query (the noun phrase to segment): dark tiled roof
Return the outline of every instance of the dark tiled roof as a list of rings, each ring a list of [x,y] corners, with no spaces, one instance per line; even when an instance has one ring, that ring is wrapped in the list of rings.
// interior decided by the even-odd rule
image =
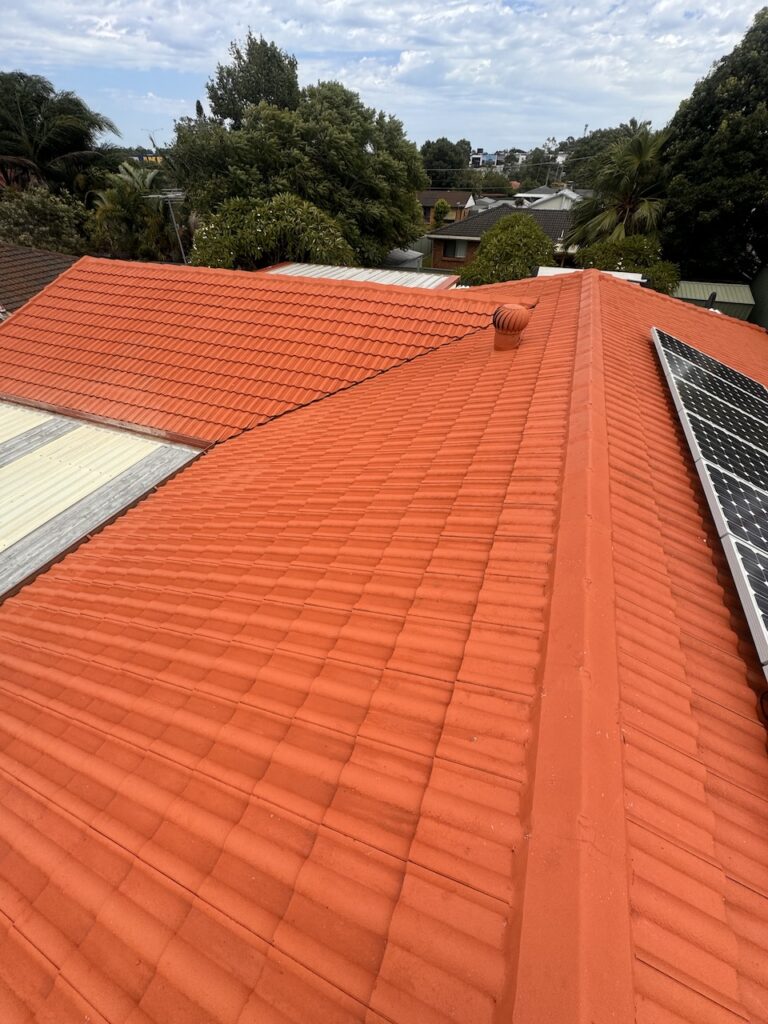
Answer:
[[[429,189],[418,193],[418,200],[421,206],[432,207],[439,199],[443,199],[453,207],[465,207],[467,203],[472,196],[472,192],[468,190]]]
[[[78,257],[49,251],[17,246],[0,241],[0,304],[9,312],[15,311],[74,263]]]
[[[512,215],[531,216],[553,241],[559,241],[570,226],[570,212],[566,210],[551,210],[517,209],[505,204],[471,216],[459,222],[449,224],[428,233],[428,237],[456,237],[472,239],[479,239],[502,218]]]

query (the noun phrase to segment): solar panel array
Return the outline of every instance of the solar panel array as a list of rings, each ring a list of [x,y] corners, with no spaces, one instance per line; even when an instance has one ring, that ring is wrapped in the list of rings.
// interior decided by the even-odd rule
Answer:
[[[768,389],[754,380],[657,328],[653,328],[652,337],[699,474],[762,664],[768,675]]]

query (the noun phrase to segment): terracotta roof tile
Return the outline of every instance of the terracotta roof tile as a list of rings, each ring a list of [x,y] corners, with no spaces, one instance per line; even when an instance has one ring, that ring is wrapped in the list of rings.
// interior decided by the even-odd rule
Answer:
[[[495,307],[493,298],[458,291],[414,294],[412,289],[153,264],[142,264],[84,258],[0,329],[0,395],[206,442],[216,442],[346,387],[487,325]]]
[[[539,297],[519,350],[495,353],[487,330],[222,445],[5,603],[0,617],[0,1004],[9,1020],[168,1022],[334,1021],[366,1024],[527,1021],[758,1021],[767,1017],[768,760],[753,693],[764,681],[648,337],[654,323],[768,382],[764,333],[590,272],[507,286],[505,295]]]

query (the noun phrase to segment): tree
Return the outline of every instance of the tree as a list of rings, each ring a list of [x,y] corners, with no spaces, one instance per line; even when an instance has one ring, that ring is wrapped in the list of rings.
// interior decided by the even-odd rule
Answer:
[[[665,294],[674,294],[680,281],[680,270],[676,264],[662,259],[660,244],[649,236],[636,235],[617,241],[604,241],[580,249],[575,256],[575,263],[582,268],[593,268],[609,271],[618,271],[644,274],[651,288]]]
[[[126,160],[116,172],[109,174],[107,188],[96,193],[90,231],[93,244],[98,250],[123,259],[158,260],[178,259],[180,254],[177,240],[168,216],[165,200],[149,195],[160,187],[161,170],[150,169]]]
[[[554,266],[554,252],[552,242],[532,217],[524,213],[515,213],[504,217],[482,237],[475,259],[461,271],[461,283],[465,285],[482,285],[535,276],[539,266]]]
[[[251,270],[284,261],[353,265],[354,253],[346,242],[336,222],[311,204],[292,195],[284,194],[265,200],[236,199],[225,202],[218,212],[203,223],[196,231],[192,261],[196,265]]]
[[[574,186],[588,189],[596,187],[598,175],[608,153],[616,144],[631,138],[644,129],[651,130],[651,121],[640,122],[634,117],[616,127],[595,130],[578,139],[569,138],[560,143],[560,149],[566,151],[566,158],[561,170],[562,175],[565,180],[572,182]]]
[[[66,193],[54,195],[44,186],[32,186],[22,191],[11,189],[0,190],[0,240],[14,244],[80,255],[85,248],[82,232],[87,213],[83,204]]]
[[[229,121],[234,128],[240,128],[247,107],[264,102],[282,109],[295,109],[298,105],[300,96],[297,73],[297,62],[295,57],[282,50],[273,42],[267,42],[261,35],[257,41],[249,29],[242,46],[236,40],[230,44],[229,52],[232,59],[229,64],[217,65],[215,75],[206,85],[212,113],[216,118]]]
[[[102,157],[97,145],[99,137],[106,132],[118,133],[113,123],[106,117],[90,109],[81,98],[68,91],[57,92],[47,79],[18,71],[0,72],[0,185],[14,184],[21,187],[44,183],[54,187],[74,187],[78,174]]]
[[[211,214],[230,198],[266,199],[287,192],[304,199],[334,217],[361,263],[380,266],[390,248],[405,246],[423,232],[423,221],[415,193],[427,184],[418,150],[405,136],[401,121],[364,105],[357,94],[334,82],[326,82],[303,89],[296,110],[283,109],[263,102],[247,111],[240,129],[230,129],[216,122],[188,118],[176,123],[176,141],[168,157],[169,165],[199,214]]]
[[[634,234],[647,234],[656,237],[664,205],[661,182],[660,155],[665,139],[664,133],[654,133],[643,127],[633,136],[614,144],[607,153],[597,178],[595,196],[579,203],[573,211],[571,227],[566,238],[567,245],[586,245],[601,241],[619,241]]]
[[[446,219],[451,212],[451,208],[448,202],[444,199],[440,198],[436,202],[433,208],[432,217],[432,224],[434,228],[439,228],[445,223]]]
[[[669,200],[663,236],[665,250],[680,263],[685,276],[714,280],[754,276],[759,266],[768,264],[768,7],[759,11],[741,43],[715,64],[707,77],[697,83],[689,99],[684,100],[669,125],[665,168]]]
[[[423,144],[420,151],[427,175],[433,188],[461,188],[467,185],[471,145],[468,140],[462,139],[455,143],[443,136],[434,141],[428,140]]]

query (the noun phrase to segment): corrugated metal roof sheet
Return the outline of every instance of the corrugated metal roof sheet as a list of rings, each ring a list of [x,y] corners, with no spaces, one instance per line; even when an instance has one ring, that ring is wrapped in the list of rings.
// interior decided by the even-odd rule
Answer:
[[[732,283],[691,281],[680,281],[675,297],[684,300],[705,302],[714,291],[716,293],[718,306],[723,303],[754,306],[754,298],[748,285]]]
[[[269,274],[351,281],[415,288],[438,289],[445,289],[454,284],[458,277],[412,271],[401,271],[394,269],[380,269],[345,267],[296,263],[288,263],[272,268],[268,268],[265,272]]]
[[[8,403],[0,401],[0,597],[133,502],[198,454],[198,449],[173,444]]]

